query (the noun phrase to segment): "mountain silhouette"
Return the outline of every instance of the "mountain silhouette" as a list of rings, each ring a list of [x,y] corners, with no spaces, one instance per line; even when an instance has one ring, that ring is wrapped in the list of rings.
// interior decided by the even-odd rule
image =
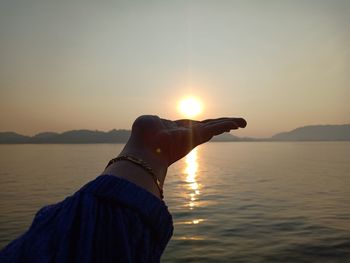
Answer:
[[[0,143],[4,144],[5,143],[28,143],[31,137],[18,134],[14,132],[0,132]]]
[[[31,137],[22,135],[12,132],[0,132],[0,143],[123,143],[127,141],[129,137],[131,132],[128,130],[112,130],[107,132],[99,131],[86,130],[82,129],[83,130],[74,130],[61,133],[49,132],[45,132],[37,134]]]
[[[8,144],[29,143],[33,144],[48,143],[126,143],[131,133],[131,130],[118,130],[114,129],[108,132],[93,130],[82,129],[80,130],[72,130],[61,133],[51,132],[45,132],[39,133],[33,136],[26,136],[18,134],[14,132],[0,132],[0,144]],[[243,138],[235,136],[229,133],[225,133],[212,138],[211,141],[223,142],[232,141],[346,141],[350,140],[350,124],[343,125],[317,125],[301,127],[288,132],[279,133],[267,139],[251,138]]]
[[[75,130],[67,131],[62,133],[50,132],[45,132],[39,133],[31,137],[22,135],[12,132],[0,132],[0,144],[4,144],[27,143],[37,144],[44,143],[126,143],[131,133],[131,130],[112,130],[107,132],[82,129],[83,130]],[[211,140],[216,141],[235,141],[239,140],[239,138],[228,133],[216,136]]]
[[[279,133],[271,137],[272,140],[283,141],[345,141],[350,140],[350,124],[343,125],[317,125],[301,127],[288,132]]]

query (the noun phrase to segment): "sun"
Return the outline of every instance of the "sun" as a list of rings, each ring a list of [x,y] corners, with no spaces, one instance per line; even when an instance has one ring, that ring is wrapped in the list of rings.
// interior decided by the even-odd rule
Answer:
[[[198,98],[192,97],[187,97],[185,98],[184,98],[179,101],[178,108],[179,112],[185,117],[189,118],[194,117],[198,115],[202,112],[202,104]]]

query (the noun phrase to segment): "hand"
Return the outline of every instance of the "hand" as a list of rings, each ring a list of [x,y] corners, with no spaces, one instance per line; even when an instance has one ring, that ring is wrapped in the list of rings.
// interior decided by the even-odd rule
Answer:
[[[147,154],[153,161],[157,161],[162,165],[167,167],[183,157],[197,146],[208,141],[214,136],[226,132],[228,132],[233,129],[244,128],[247,124],[245,120],[241,118],[226,118],[210,119],[202,121],[187,120],[187,119],[173,121],[159,118],[158,116],[144,115],[136,119],[133,125],[131,136],[124,149],[122,154],[136,154],[137,156]]]
[[[167,169],[170,165],[183,157],[197,146],[208,141],[214,136],[233,129],[244,128],[247,124],[245,120],[241,118],[227,118],[211,119],[202,121],[186,120],[182,120],[172,121],[159,118],[158,116],[144,115],[136,119],[132,127],[131,135],[120,155],[130,155],[144,161],[150,166],[160,182],[162,188],[166,177]],[[161,198],[160,192],[153,179],[148,172],[138,166],[126,161],[127,162],[117,162],[105,169],[104,174],[112,174],[130,181],[143,188],[160,198]]]

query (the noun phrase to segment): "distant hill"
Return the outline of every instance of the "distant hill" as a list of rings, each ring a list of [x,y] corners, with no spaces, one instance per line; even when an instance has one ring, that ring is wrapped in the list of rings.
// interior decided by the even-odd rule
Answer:
[[[83,130],[74,130],[61,133],[49,132],[43,132],[31,137],[22,135],[12,132],[0,132],[0,144],[10,144],[29,143],[33,144],[48,143],[126,143],[131,133],[131,130],[116,130],[114,129],[108,132],[87,130],[81,129]],[[344,125],[318,125],[301,127],[288,132],[279,133],[267,139],[251,138],[243,138],[235,136],[229,133],[225,133],[218,136],[214,136],[211,141],[217,142],[238,141],[346,141],[350,140],[350,124]]]
[[[271,137],[272,140],[283,141],[345,141],[350,140],[350,124],[343,125],[317,125],[301,127],[288,132],[279,133]]]
[[[46,132],[40,133],[36,135],[31,137],[22,135],[12,132],[0,132],[0,143],[4,144],[7,143],[11,144],[12,143],[70,143],[123,143],[127,141],[129,137],[131,132],[128,130],[112,130],[108,132],[99,131],[83,130],[71,130],[73,131],[62,132],[64,133]]]
[[[223,134],[216,136],[215,136],[210,140],[216,142],[235,141],[239,141],[240,139],[240,138],[229,133],[223,133]]]
[[[30,137],[21,135],[14,132],[0,132],[0,144],[9,143],[27,143],[30,139]]]
[[[0,132],[0,144],[6,144],[27,143],[31,144],[58,143],[119,143],[126,143],[131,133],[131,130],[117,130],[113,129],[113,130],[106,132],[101,131],[83,130],[74,130],[61,133],[49,132],[43,132],[35,135],[31,137],[29,136],[25,136],[12,132]],[[228,133],[223,134],[215,137],[211,141],[237,141],[241,139]]]

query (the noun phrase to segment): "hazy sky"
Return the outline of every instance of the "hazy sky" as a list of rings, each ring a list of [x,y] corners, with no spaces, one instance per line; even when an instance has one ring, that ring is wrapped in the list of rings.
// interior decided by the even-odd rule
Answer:
[[[81,128],[106,130],[130,127],[136,116],[143,114],[155,114],[172,119],[181,117],[176,110],[176,103],[182,97],[190,94],[200,97],[204,104],[204,111],[200,118],[227,116],[243,116],[249,121],[246,130],[234,133],[239,136],[267,136],[308,124],[341,124],[350,122],[350,1],[161,1],[131,1],[41,0],[0,0],[0,131],[14,131],[29,135],[42,131],[62,131]]]

